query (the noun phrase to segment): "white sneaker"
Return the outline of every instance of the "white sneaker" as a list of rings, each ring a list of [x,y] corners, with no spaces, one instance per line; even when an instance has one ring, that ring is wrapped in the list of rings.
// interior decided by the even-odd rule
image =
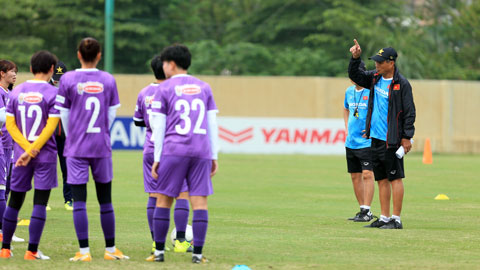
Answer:
[[[50,260],[50,257],[45,255],[39,250],[35,253],[33,253],[29,251],[26,251],[25,256],[24,254],[24,259],[27,260]]]
[[[12,241],[15,242],[24,242],[26,241],[22,238],[17,237],[15,234],[14,234],[12,238]]]

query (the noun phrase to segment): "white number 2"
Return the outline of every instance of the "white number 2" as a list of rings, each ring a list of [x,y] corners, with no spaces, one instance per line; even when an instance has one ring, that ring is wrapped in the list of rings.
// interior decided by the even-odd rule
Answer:
[[[87,127],[87,133],[98,133],[102,132],[100,127],[94,127],[95,123],[98,118],[100,111],[100,102],[98,98],[96,97],[88,97],[85,104],[85,109],[88,110],[93,110],[93,112]],[[93,109],[92,107],[93,104]]]
[[[190,110],[196,111],[199,110],[198,117],[194,128],[193,133],[198,134],[206,134],[206,129],[201,128],[205,115],[205,105],[201,99],[197,98],[192,100],[191,107],[188,101],[182,99],[178,100],[175,104],[175,111],[179,111],[183,108],[183,113],[180,114],[180,118],[184,121],[183,129],[179,123],[175,127],[176,132],[181,135],[184,135],[190,132],[191,127]]]
[[[30,141],[34,141],[40,136],[36,135],[42,118],[42,111],[40,106],[38,105],[33,105],[29,106],[27,113],[24,105],[19,105],[18,108],[20,112],[21,122],[22,132],[25,138]],[[26,117],[31,118],[33,118],[33,114],[35,111],[35,119],[29,134],[27,138],[26,125]]]

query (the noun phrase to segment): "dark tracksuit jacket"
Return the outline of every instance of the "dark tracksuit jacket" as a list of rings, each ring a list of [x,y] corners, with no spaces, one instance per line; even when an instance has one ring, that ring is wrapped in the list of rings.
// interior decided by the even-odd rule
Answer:
[[[416,116],[416,112],[412,92],[411,86],[407,79],[403,77],[395,66],[394,76],[389,89],[388,115],[387,120],[388,125],[386,146],[389,148],[398,148],[401,143],[401,139],[411,139],[414,135],[415,129],[414,124]],[[351,58],[348,70],[350,79],[359,85],[370,90],[366,123],[365,129],[367,138],[370,138],[370,132],[374,100],[374,86],[382,76],[374,70],[366,71],[359,68],[361,61],[360,57],[356,59]]]

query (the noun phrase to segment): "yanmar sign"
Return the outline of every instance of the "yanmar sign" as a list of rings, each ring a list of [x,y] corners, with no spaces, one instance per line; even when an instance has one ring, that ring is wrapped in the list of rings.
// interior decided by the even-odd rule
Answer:
[[[226,117],[218,117],[220,145],[220,151],[226,153],[265,153],[292,154],[296,153],[303,154],[344,154],[345,150],[344,145],[346,137],[343,119],[316,119],[294,118],[248,118]]]
[[[346,137],[343,119],[316,119],[294,118],[274,118],[218,117],[220,153],[227,153],[284,154],[345,154],[344,144]],[[117,117],[110,131],[112,145],[113,149],[136,150],[142,149],[145,139],[146,129],[135,126],[131,117]]]

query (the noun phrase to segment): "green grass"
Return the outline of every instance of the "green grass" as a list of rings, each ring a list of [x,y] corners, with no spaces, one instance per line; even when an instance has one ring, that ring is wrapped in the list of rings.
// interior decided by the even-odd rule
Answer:
[[[435,155],[433,165],[423,165],[419,155],[408,155],[406,162],[405,196],[402,217],[405,230],[383,230],[363,228],[364,223],[353,223],[345,220],[357,211],[357,206],[343,156],[261,155],[221,155],[219,174],[213,179],[215,194],[209,198],[209,209],[210,221],[204,253],[210,260],[208,266],[191,265],[189,254],[175,254],[167,251],[165,264],[148,263],[143,260],[149,255],[151,244],[145,212],[147,197],[143,190],[141,152],[114,152],[114,204],[117,221],[117,247],[132,258],[128,262],[109,262],[102,260],[104,245],[99,219],[99,211],[93,184],[89,184],[88,210],[90,226],[90,242],[93,259],[92,263],[71,263],[67,261],[78,249],[71,213],[64,210],[61,188],[54,189],[50,204],[54,210],[48,212],[47,224],[39,248],[53,260],[42,262],[25,262],[22,257],[26,249],[27,243],[14,243],[16,257],[8,261],[0,260],[0,269],[226,269],[230,269],[236,264],[245,264],[254,269],[473,269],[480,266],[480,183],[478,175],[480,156],[462,155]],[[20,214],[24,218],[29,218],[32,207],[32,194],[30,193]],[[20,226],[17,230],[17,236],[28,238],[28,227]],[[433,199],[438,193],[445,193],[450,197],[450,201],[437,201]],[[377,189],[372,207],[374,214],[379,214],[378,193]]]

